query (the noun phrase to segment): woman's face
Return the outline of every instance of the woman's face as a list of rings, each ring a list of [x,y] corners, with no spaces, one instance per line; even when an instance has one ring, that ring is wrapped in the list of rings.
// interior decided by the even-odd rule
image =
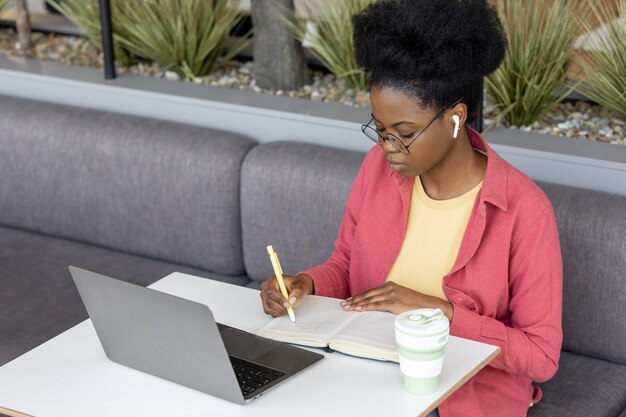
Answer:
[[[411,142],[408,155],[398,150],[387,140],[383,142],[382,146],[387,162],[392,170],[405,177],[414,177],[424,174],[438,165],[446,156],[457,141],[451,138],[454,125],[451,118],[452,109],[444,112],[442,117],[429,124],[441,109],[422,109],[414,97],[387,87],[380,88],[372,87],[370,94],[372,113],[376,129],[383,136],[389,133],[395,135],[407,145]],[[421,133],[420,137],[413,142],[414,138]]]

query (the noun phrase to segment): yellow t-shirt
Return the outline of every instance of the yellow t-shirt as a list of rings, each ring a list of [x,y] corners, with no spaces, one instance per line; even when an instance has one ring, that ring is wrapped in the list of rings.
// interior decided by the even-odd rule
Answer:
[[[433,200],[426,194],[420,179],[416,177],[412,195],[407,226],[401,250],[388,276],[387,280],[423,293],[446,300],[442,287],[442,279],[453,267],[473,206],[476,197],[482,185],[482,181],[470,191],[461,196],[446,200]]]

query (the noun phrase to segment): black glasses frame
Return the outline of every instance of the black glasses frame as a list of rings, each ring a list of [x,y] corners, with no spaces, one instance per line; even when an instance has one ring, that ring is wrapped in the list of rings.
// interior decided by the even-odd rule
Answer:
[[[367,124],[361,125],[361,131],[367,138],[381,145],[387,140],[399,151],[405,154],[409,154],[409,148],[430,126],[433,123],[446,111],[461,102],[464,98],[461,98],[449,105],[442,108],[432,120],[427,124],[425,128],[420,131],[415,138],[414,138],[407,144],[396,136],[390,133],[383,135],[376,129],[370,125],[374,119],[373,115]],[[375,134],[376,139],[367,133],[369,130]]]

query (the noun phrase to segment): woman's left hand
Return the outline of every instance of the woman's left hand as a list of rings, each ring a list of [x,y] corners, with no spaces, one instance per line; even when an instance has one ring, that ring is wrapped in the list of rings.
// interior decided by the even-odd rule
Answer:
[[[383,285],[347,299],[341,302],[342,308],[346,311],[387,311],[396,314],[415,309],[422,308],[440,308],[451,322],[454,312],[453,306],[450,302],[412,290],[406,287],[399,285],[392,281],[388,281]]]

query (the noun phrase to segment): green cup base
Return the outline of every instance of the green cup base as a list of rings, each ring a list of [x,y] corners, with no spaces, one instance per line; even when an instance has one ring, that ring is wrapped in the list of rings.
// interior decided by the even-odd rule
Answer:
[[[426,395],[434,393],[438,389],[439,381],[439,376],[428,378],[412,378],[414,377],[403,376],[404,386],[405,390],[410,393],[416,395]]]

